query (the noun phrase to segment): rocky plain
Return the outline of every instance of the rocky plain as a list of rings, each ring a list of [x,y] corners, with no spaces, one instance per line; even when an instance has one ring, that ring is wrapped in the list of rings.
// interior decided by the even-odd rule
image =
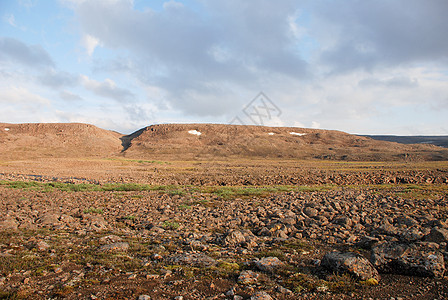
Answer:
[[[183,125],[170,131],[169,126],[154,130],[146,129],[129,136],[103,131],[90,125],[53,125],[21,125],[1,124],[8,129],[0,137],[0,299],[448,299],[448,263],[448,166],[445,149],[426,145],[404,145],[376,141],[340,133],[300,129],[301,136],[288,134],[297,129],[257,128],[247,134],[261,147],[238,147],[234,140],[244,139],[233,126],[225,136],[225,127],[220,126],[213,138],[206,139],[211,127]],[[274,131],[280,136],[278,142],[264,142]],[[203,135],[188,134],[193,129]]]

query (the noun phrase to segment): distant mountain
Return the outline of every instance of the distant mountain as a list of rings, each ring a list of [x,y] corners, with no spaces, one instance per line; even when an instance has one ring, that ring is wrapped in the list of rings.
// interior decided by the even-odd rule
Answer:
[[[405,144],[430,144],[442,147],[448,148],[448,136],[405,136],[383,135],[364,135],[365,137],[369,137],[376,140],[395,142]]]

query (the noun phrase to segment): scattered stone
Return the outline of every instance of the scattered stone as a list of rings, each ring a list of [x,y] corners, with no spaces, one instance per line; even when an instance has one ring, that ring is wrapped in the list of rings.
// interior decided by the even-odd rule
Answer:
[[[138,300],[151,300],[151,297],[148,295],[140,295],[138,298]]]
[[[59,220],[59,218],[60,216],[56,214],[51,212],[47,212],[38,220],[42,227],[47,227],[52,228],[57,227],[61,225],[61,223]]]
[[[242,232],[237,230],[232,230],[234,231],[230,231],[224,239],[223,243],[225,244],[223,245],[229,245],[233,246],[240,245],[243,243],[245,243],[246,239],[243,233]]]
[[[49,251],[47,250],[51,247],[48,243],[44,241],[40,241],[36,243],[36,249],[39,251]]]
[[[249,285],[257,283],[260,275],[250,270],[246,270],[241,272],[238,278],[238,283],[245,285]]]
[[[251,296],[250,300],[273,300],[273,298],[267,293],[263,291],[258,291],[260,292],[257,292]]]
[[[87,228],[90,230],[98,232],[99,231],[107,230],[108,228],[108,224],[104,218],[102,216],[98,215],[92,215],[88,214],[83,216],[83,222],[87,224]]]
[[[371,278],[380,279],[378,272],[366,258],[356,253],[348,252],[343,253],[339,252],[331,252],[324,255],[322,261],[321,266],[333,272],[342,273],[347,273],[351,275],[360,280],[366,280]]]
[[[306,216],[311,217],[309,218],[316,217],[318,214],[318,210],[314,209],[316,208],[309,207],[305,207],[303,211]]]
[[[105,244],[110,243],[114,243],[121,242],[122,240],[122,238],[118,236],[114,235],[106,235],[108,236],[104,236],[99,239],[99,242]]]
[[[11,217],[7,217],[5,220],[1,221],[0,222],[0,230],[17,230],[19,225],[19,224],[15,218]]]
[[[294,294],[291,290],[286,288],[282,286],[278,286],[277,289],[278,292],[282,294],[292,295]]]
[[[263,258],[255,261],[255,265],[259,270],[272,273],[278,269],[284,266],[284,264],[281,260],[276,257],[265,257]]]
[[[439,243],[446,242],[444,243],[448,242],[448,229],[438,228],[435,227],[431,229],[430,233],[426,236],[425,237],[425,241]]]
[[[388,273],[429,277],[442,277],[445,270],[445,266],[443,254],[438,251],[439,246],[434,243],[425,243],[421,242],[413,244],[405,244],[394,242],[386,242],[379,244],[372,249],[372,255],[371,259],[374,266],[378,268],[382,272]]]
[[[364,236],[354,245],[356,246],[363,249],[371,250],[373,246],[379,242],[379,239],[375,237],[368,236]]]
[[[126,242],[116,242],[118,243],[114,243],[101,246],[99,250],[105,252],[123,251],[127,251],[129,248],[129,244]]]
[[[218,262],[214,259],[204,254],[200,253],[189,253],[185,254],[182,254],[175,256],[168,260],[170,261],[174,264],[186,265],[196,267],[205,267],[216,266]]]

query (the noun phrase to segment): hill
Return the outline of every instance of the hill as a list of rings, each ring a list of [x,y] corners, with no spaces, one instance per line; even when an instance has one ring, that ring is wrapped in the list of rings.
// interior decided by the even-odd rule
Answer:
[[[162,125],[153,125],[142,129],[128,136],[122,137],[125,157],[142,158],[169,157],[173,159],[209,159],[215,157],[257,157],[313,159],[352,160],[399,160],[403,159],[420,160],[448,160],[448,151],[444,149],[430,145],[409,145],[375,140],[367,137],[353,135],[339,131],[288,127],[275,127],[253,126],[206,124],[166,124]]]
[[[92,125],[77,123],[40,123],[14,124],[0,123],[0,159],[6,160],[11,159],[24,159],[48,157],[68,158],[73,157],[87,157],[108,156],[118,153],[122,148],[120,138],[122,135],[118,133],[102,129]]]
[[[21,160],[41,158],[112,157],[112,156],[136,159],[183,160],[204,160],[230,158],[262,158],[352,160],[382,161],[405,160],[448,160],[448,150],[427,144],[409,145],[377,140],[367,137],[353,135],[339,131],[286,127],[276,127],[206,124],[169,124],[148,126],[126,136],[112,131],[101,129],[93,125],[76,123],[58,123],[12,124],[0,123],[0,160]]]

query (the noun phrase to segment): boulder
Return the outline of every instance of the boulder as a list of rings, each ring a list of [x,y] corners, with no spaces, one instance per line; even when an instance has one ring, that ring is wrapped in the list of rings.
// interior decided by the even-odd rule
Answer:
[[[129,244],[125,242],[116,242],[118,243],[107,244],[109,245],[104,245],[100,247],[100,251],[104,252],[123,251],[127,251],[129,248]]]
[[[15,218],[11,217],[7,217],[5,220],[1,221],[0,222],[0,230],[17,230],[19,225],[19,224]]]
[[[343,253],[341,252],[331,252],[326,254],[323,258],[321,262],[321,266],[333,272],[340,273],[345,273],[349,274],[357,279],[362,280],[367,280],[373,278],[379,281],[380,277],[378,272],[369,261],[369,260],[362,256],[356,253],[348,252]]]
[[[411,244],[406,244],[395,242],[384,242],[373,247],[371,259],[373,265],[382,272],[396,274],[409,275],[413,275],[425,277],[442,277],[445,271],[445,266],[443,254],[438,251],[438,244],[422,242]]]
[[[273,300],[273,298],[267,293],[263,291],[260,291],[255,293],[251,296],[250,300]]]
[[[311,217],[309,218],[316,217],[318,214],[318,210],[314,209],[316,208],[309,207],[305,207],[305,209],[303,211],[306,216]]]
[[[429,234],[425,236],[425,241],[439,243],[446,242],[444,243],[448,242],[448,230],[446,229],[434,227],[435,228],[432,228]]]
[[[250,270],[246,270],[241,272],[238,278],[238,283],[245,285],[249,285],[257,283],[258,279],[260,275]]]
[[[272,273],[278,269],[284,266],[284,264],[281,260],[276,257],[265,257],[263,258],[255,261],[255,265],[259,270]]]
[[[177,255],[169,259],[173,264],[186,265],[194,267],[207,267],[216,266],[217,264],[216,260],[204,254],[200,253],[185,253],[187,254],[183,254]]]

